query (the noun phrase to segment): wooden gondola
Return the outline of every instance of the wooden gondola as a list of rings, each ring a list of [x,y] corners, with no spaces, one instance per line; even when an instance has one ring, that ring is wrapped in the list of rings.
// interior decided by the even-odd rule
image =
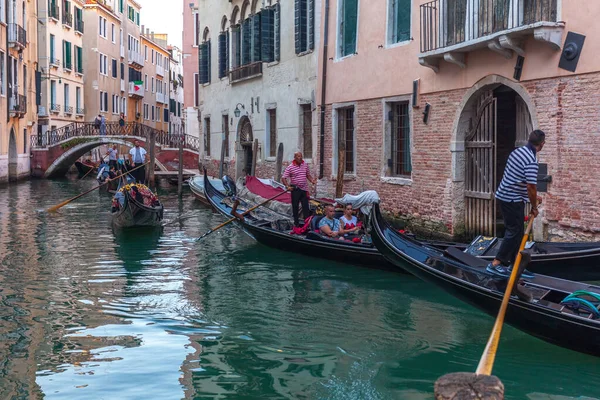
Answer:
[[[394,268],[387,263],[372,243],[354,243],[350,241],[331,239],[310,231],[306,236],[290,234],[291,224],[289,218],[271,219],[260,218],[260,212],[248,214],[243,221],[236,222],[246,233],[259,242],[270,247],[320,258],[329,259],[348,264],[355,264],[368,266],[374,268],[387,269]],[[212,185],[206,173],[204,179],[204,189],[205,197],[216,210],[228,218],[231,218],[232,205],[229,198]]]
[[[212,206],[205,196],[204,189],[204,176],[194,176],[189,179],[188,183],[194,197],[200,202],[208,206]],[[219,179],[208,177],[209,180],[215,189],[221,192],[224,192],[223,182]]]
[[[93,165],[91,165],[77,161],[74,163],[78,171],[78,173],[80,177],[84,176],[90,172],[90,170],[97,168]]]
[[[160,202],[153,206],[144,205],[143,202],[136,200],[127,189],[128,185],[118,191],[123,194],[124,198],[123,205],[118,201],[116,195],[113,201],[112,212],[112,222],[114,227],[119,228],[148,227],[160,227],[162,224],[164,208]]]
[[[536,274],[534,278],[522,281],[520,288],[520,295],[511,297],[506,316],[506,322],[514,327],[548,342],[583,353],[600,356],[600,314],[598,310],[600,295],[600,287]],[[508,279],[494,276],[485,270],[486,261],[465,253],[456,248],[449,247],[444,251],[397,232],[382,216],[379,205],[375,205],[371,213],[372,235],[373,242],[386,259],[394,265],[438,286],[455,296],[493,316],[497,315]],[[575,296],[567,300],[569,295]]]

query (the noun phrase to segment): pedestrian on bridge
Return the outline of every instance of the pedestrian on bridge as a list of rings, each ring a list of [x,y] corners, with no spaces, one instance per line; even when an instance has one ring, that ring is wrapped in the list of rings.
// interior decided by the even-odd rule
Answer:
[[[130,163],[133,164],[134,168],[142,165],[148,161],[148,156],[146,150],[142,147],[140,147],[140,143],[138,139],[134,141],[135,146],[130,150],[129,155]],[[132,174],[138,183],[145,183],[145,167],[142,167],[132,172]]]
[[[120,129],[120,133],[123,135],[125,135],[125,117],[124,113],[121,113],[120,116],[119,121],[118,121]]]
[[[105,115],[99,115],[100,121],[100,134],[101,136],[105,136],[106,134],[106,120],[104,116]]]

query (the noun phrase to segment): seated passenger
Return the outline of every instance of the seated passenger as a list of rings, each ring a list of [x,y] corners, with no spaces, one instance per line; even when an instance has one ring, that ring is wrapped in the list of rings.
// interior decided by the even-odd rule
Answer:
[[[340,219],[340,228],[339,230],[340,234],[344,235],[348,234],[352,234],[356,235],[360,233],[361,225],[358,221],[357,217],[353,215],[353,208],[351,204],[347,204],[344,208],[344,215]]]
[[[339,234],[340,226],[340,221],[334,218],[335,211],[333,205],[327,205],[325,208],[325,216],[320,220],[319,225],[319,229],[321,233],[330,237],[335,238],[339,237],[340,233]]]

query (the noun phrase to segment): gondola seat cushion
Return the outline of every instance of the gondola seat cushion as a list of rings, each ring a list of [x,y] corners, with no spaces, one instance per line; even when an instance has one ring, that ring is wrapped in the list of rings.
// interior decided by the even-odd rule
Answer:
[[[312,218],[311,225],[311,231],[319,231],[319,224],[322,218],[324,218],[324,216],[315,216]]]

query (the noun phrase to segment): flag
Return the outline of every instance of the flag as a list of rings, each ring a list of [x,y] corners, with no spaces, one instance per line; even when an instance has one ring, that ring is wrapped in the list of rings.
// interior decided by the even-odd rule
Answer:
[[[136,92],[142,89],[143,85],[143,81],[135,81],[133,82],[134,86],[134,91],[136,91]]]

